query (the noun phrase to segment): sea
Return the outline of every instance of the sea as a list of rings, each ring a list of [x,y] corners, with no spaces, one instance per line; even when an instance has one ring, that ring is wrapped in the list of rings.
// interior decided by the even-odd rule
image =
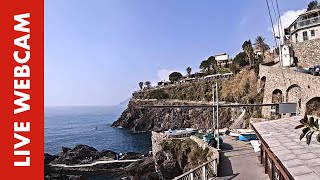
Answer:
[[[88,107],[84,106],[78,106],[76,107],[45,107],[45,122],[44,126],[45,136],[45,153],[57,155],[61,150],[61,147],[68,147],[72,148],[79,144],[83,144],[91,146],[99,150],[111,150],[120,153],[130,152],[147,153],[151,150],[151,133],[135,133],[130,130],[121,128],[115,128],[111,127],[111,124],[120,117],[121,113],[127,106],[92,106]]]

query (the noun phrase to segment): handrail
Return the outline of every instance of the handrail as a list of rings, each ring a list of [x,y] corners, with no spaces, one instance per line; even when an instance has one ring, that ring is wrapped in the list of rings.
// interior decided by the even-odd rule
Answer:
[[[217,162],[218,162],[217,158],[212,160],[211,160],[196,167],[181,175],[174,178],[173,180],[189,180],[198,179],[207,180],[210,178],[217,176]],[[211,168],[206,166],[209,165],[211,165],[209,164],[213,163],[213,169],[210,169]],[[200,170],[202,171],[197,173],[196,171]],[[211,172],[209,171],[211,170]]]

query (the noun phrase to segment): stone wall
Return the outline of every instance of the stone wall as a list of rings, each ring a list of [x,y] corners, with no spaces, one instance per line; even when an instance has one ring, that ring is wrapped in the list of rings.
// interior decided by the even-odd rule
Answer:
[[[152,152],[154,159],[156,153],[162,150],[162,145],[161,147],[162,142],[164,142],[167,138],[165,134],[161,132],[160,133],[152,131],[152,135],[151,139],[152,143]],[[197,143],[199,147],[203,148],[201,149],[209,148],[208,161],[211,160],[215,159],[219,159],[219,154],[218,150],[208,145],[208,143],[207,143],[201,139],[195,136],[191,136],[190,139],[191,139]]]
[[[283,102],[294,102],[298,103],[302,107],[298,107],[298,111],[300,114],[304,114],[306,110],[306,103],[315,97],[320,97],[320,77],[294,71],[289,69],[285,69],[277,67],[273,67],[260,65],[260,69],[259,73],[260,83],[264,83],[260,80],[266,78],[264,89],[264,94],[263,103],[272,103],[272,96],[274,91],[278,89],[282,92],[282,96]],[[270,117],[270,111],[271,107],[263,107],[262,113],[264,117]]]
[[[298,58],[298,65],[304,67],[310,67],[316,65],[320,65],[320,39],[314,39],[316,40],[311,40],[295,44],[293,43],[294,56]]]
[[[161,144],[166,138],[165,134],[163,133],[159,133],[152,131],[151,142],[152,140],[152,152],[154,160],[155,158],[156,153],[162,150],[162,148]]]
[[[209,153],[207,159],[208,157],[208,161],[216,159],[219,161],[219,154],[218,150],[213,147],[209,146],[208,143],[199,138],[195,136],[191,136],[190,139],[191,139],[197,143],[199,147],[201,147],[203,149],[209,148]]]

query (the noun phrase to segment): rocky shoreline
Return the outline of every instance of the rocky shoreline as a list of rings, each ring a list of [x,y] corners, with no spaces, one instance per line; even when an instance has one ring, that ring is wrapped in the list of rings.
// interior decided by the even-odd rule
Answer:
[[[51,165],[63,164],[68,165],[72,165],[89,164],[98,161],[104,160],[104,161],[117,159],[117,154],[117,153],[109,150],[105,150],[99,151],[92,147],[85,145],[78,145],[72,149],[70,148],[63,147],[59,155],[55,155],[45,154],[44,157],[45,170],[44,179],[49,180],[53,180],[57,179],[62,180],[78,180],[103,179],[108,179],[112,180],[119,179],[157,179],[158,177],[154,167],[154,162],[153,158],[146,154],[131,152],[120,154],[118,157],[120,160],[124,160],[141,159],[141,160],[131,163],[121,163],[103,164],[99,164],[94,166],[82,167],[56,167]]]

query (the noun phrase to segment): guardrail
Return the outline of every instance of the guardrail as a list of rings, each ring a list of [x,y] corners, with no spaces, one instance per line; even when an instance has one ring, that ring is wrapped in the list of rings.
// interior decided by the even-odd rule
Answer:
[[[218,164],[218,160],[216,159],[209,161],[179,176],[174,178],[173,180],[207,180],[209,179],[217,176]]]

